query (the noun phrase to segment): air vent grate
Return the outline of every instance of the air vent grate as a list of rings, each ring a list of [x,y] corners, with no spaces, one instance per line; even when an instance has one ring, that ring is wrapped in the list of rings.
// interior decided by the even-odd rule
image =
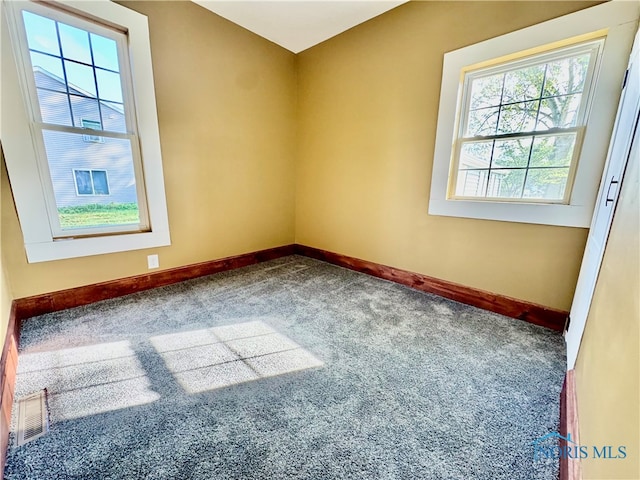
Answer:
[[[49,429],[48,414],[46,403],[46,398],[47,392],[45,388],[44,390],[20,399],[18,403],[18,426],[17,445],[19,446],[41,437],[47,433]]]

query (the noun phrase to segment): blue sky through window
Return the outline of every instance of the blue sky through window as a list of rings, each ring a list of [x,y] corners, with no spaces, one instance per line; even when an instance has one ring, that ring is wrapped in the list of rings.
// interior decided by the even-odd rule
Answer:
[[[36,78],[38,89],[46,89],[87,96],[103,102],[108,101],[110,107],[123,112],[123,97],[117,46],[116,42],[112,39],[23,10],[23,17],[33,70],[40,69],[52,75],[61,81],[60,85],[51,82],[45,85]],[[52,118],[46,112],[42,111],[43,118]],[[74,117],[74,126],[79,126]],[[45,107],[41,104],[41,110]]]

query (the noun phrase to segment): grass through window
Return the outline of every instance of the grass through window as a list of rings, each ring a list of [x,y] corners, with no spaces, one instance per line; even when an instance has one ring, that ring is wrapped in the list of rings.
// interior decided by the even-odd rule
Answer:
[[[106,225],[118,225],[135,224],[140,222],[138,205],[135,203],[112,203],[108,204],[91,204],[79,206],[61,207],[58,210],[61,226],[63,228],[92,227]]]

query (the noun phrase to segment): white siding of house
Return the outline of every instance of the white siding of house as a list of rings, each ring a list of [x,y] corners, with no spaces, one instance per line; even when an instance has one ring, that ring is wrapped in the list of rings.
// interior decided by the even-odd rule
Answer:
[[[57,206],[61,207],[91,204],[128,203],[137,202],[134,170],[128,140],[103,137],[103,142],[84,141],[83,135],[58,132],[45,132],[45,142],[51,175]],[[39,89],[39,99],[44,122],[71,125],[71,117],[69,111],[69,102],[66,95]],[[107,170],[110,195],[76,195],[74,169],[95,170]],[[72,96],[72,109],[75,126],[82,126],[81,119],[96,121],[100,120],[97,100],[78,96]],[[126,128],[124,114],[102,102],[100,106],[106,130],[124,132]],[[39,85],[58,90],[62,90],[60,83],[42,72],[36,71],[36,80]],[[78,93],[72,89],[71,93]]]

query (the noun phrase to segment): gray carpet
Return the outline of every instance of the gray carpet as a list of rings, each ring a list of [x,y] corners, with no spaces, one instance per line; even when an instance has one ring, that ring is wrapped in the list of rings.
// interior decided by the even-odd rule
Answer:
[[[292,256],[262,264],[27,320],[22,328],[16,398],[47,387],[52,430],[46,436],[16,448],[13,433],[4,475],[11,479],[556,479],[558,462],[533,460],[532,440],[557,428],[559,395],[564,372],[564,345],[561,335],[548,330],[303,257]]]

